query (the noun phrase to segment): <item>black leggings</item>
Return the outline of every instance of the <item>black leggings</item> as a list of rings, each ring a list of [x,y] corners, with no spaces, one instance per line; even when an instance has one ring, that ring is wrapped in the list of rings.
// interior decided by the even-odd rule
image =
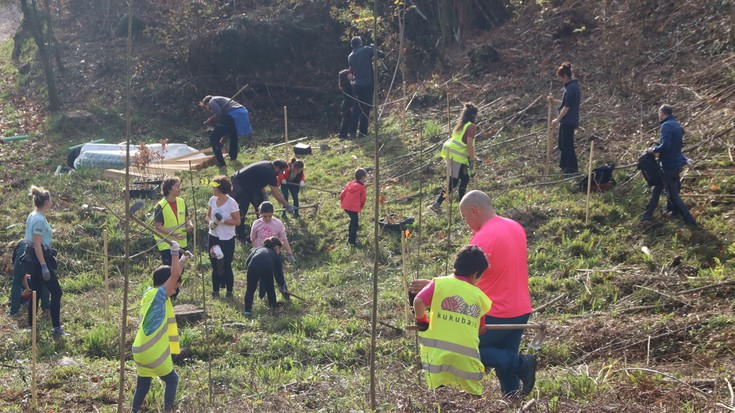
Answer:
[[[249,266],[247,273],[247,289],[245,294],[244,311],[251,313],[255,294],[260,282],[261,297],[267,293],[269,306],[272,307],[276,305],[276,295],[274,285],[274,273],[273,269],[269,267]]]
[[[37,294],[35,305],[37,309],[42,289],[44,285],[51,295],[50,306],[50,312],[53,328],[61,327],[60,316],[61,298],[63,294],[59,281],[54,269],[49,266],[50,277],[49,281],[44,281],[42,273],[41,266],[38,262],[34,262],[29,268],[25,268],[31,275],[31,281],[30,286]],[[33,304],[28,307],[28,320],[29,326],[33,326]]]
[[[221,272],[218,266],[217,259],[209,255],[210,262],[212,266],[212,291],[218,293],[222,285],[224,285],[228,293],[233,293],[234,278],[232,266],[235,248],[235,239],[234,237],[228,240],[221,240],[217,237],[209,235],[208,242],[209,249],[216,245],[219,245],[224,255]]]
[[[470,176],[468,172],[468,168],[466,165],[462,165],[459,172],[459,178],[450,178],[449,189],[450,194],[459,182],[458,200],[461,200],[465,193],[470,180]],[[443,188],[442,192],[436,200],[436,204],[441,205],[444,200],[448,197],[446,188]]]
[[[250,205],[254,205],[253,206],[257,212],[259,205],[265,200],[265,195],[262,190],[245,190],[235,187],[233,190],[233,197],[239,206],[240,212],[240,223],[236,228],[236,235],[239,240],[249,239],[249,231],[246,231],[245,224]]]

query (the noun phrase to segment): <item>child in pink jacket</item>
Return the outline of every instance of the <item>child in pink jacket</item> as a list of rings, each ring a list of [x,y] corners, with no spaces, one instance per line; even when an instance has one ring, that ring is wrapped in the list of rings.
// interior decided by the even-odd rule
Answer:
[[[361,212],[366,202],[366,191],[365,182],[367,173],[365,169],[359,168],[355,170],[354,181],[350,181],[343,189],[340,194],[341,208],[344,209],[350,218],[348,241],[349,246],[355,247],[358,228],[359,217],[357,213]]]

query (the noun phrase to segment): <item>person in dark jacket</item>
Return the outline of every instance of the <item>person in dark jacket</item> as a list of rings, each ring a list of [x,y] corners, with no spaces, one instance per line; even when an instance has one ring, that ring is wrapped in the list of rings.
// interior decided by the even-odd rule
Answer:
[[[214,96],[208,95],[201,101],[201,106],[213,114],[204,122],[207,125],[215,126],[209,137],[210,144],[212,148],[219,167],[225,167],[225,162],[222,153],[222,149],[225,136],[229,135],[230,142],[229,147],[229,156],[232,161],[237,159],[239,149],[238,142],[240,136],[249,135],[253,133],[250,123],[249,117],[249,113],[246,108],[237,102],[229,98],[221,96]]]
[[[352,51],[348,57],[348,63],[350,70],[354,77],[354,91],[356,100],[354,102],[351,117],[351,132],[353,137],[357,137],[358,126],[359,124],[359,132],[363,135],[367,135],[369,118],[370,112],[373,104],[374,84],[373,58],[376,54],[380,58],[385,57],[384,53],[379,51],[376,52],[373,46],[364,46],[360,37],[353,37],[351,40]]]
[[[354,93],[352,82],[354,79],[348,68],[339,72],[339,88],[342,93],[342,102],[340,107],[341,117],[341,122],[339,136],[342,139],[350,139],[349,133],[351,132],[351,125],[352,109],[355,102]]]
[[[680,189],[680,173],[687,160],[683,155],[681,151],[683,140],[684,130],[673,115],[673,108],[669,105],[665,104],[660,107],[658,114],[660,125],[660,143],[647,149],[649,154],[657,153],[662,170],[663,184],[654,186],[648,203],[644,213],[641,218],[642,221],[650,221],[658,204],[660,195],[663,190],[667,191],[670,210],[681,215],[686,225],[696,226],[696,222],[686,205],[682,200],[679,193]]]
[[[579,111],[581,98],[581,94],[579,84],[573,73],[571,63],[565,62],[556,70],[556,74],[559,81],[564,84],[564,92],[561,100],[554,99],[550,94],[547,101],[554,104],[558,104],[559,115],[552,122],[552,126],[559,125],[558,143],[558,147],[560,151],[560,167],[563,173],[573,174],[578,172],[578,164],[574,144],[574,131],[579,125]]]
[[[244,223],[245,222],[250,205],[252,205],[257,209],[263,201],[267,200],[265,189],[269,185],[271,189],[271,193],[282,206],[289,212],[293,212],[297,209],[289,204],[278,189],[278,181],[277,176],[288,168],[288,163],[280,159],[272,162],[265,161],[257,162],[242,168],[236,172],[231,176],[232,190],[233,197],[237,202],[240,208],[240,219],[241,223],[236,228],[236,234],[238,239],[244,242],[249,242],[248,234],[249,230],[246,231]]]
[[[270,308],[274,309],[277,305],[274,284],[274,278],[280,291],[284,294],[284,298],[289,300],[285,280],[283,273],[283,265],[280,252],[283,245],[279,239],[274,236],[265,240],[262,247],[255,248],[250,254],[246,260],[247,270],[247,287],[245,295],[244,310],[244,317],[252,317],[252,307],[256,290],[260,285],[260,297],[267,295]]]
[[[296,209],[293,213],[296,218],[300,217],[298,208],[299,206],[299,193],[301,189],[305,188],[305,165],[303,161],[293,157],[289,163],[288,168],[278,174],[278,180],[282,194],[285,200],[289,202],[289,193],[293,199],[293,205]],[[282,213],[282,218],[286,219],[287,215],[285,209]]]
[[[354,177],[355,179],[347,184],[340,193],[340,206],[346,212],[350,218],[350,222],[348,232],[348,244],[352,247],[356,247],[356,239],[359,226],[359,214],[362,210],[366,202],[366,191],[365,182],[367,175],[366,169],[358,168],[355,172]]]

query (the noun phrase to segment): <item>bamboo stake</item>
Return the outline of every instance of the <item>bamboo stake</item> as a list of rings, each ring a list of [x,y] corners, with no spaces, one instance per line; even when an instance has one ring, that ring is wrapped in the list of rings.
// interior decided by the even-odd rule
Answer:
[[[32,398],[34,407],[38,407],[37,392],[37,384],[36,386],[37,378],[37,330],[37,292],[33,289],[31,298],[32,312],[32,321],[31,325],[32,331],[32,376],[31,380]]]
[[[552,119],[552,102],[548,101],[547,116],[547,139],[546,158],[544,168],[544,179],[548,178],[549,172],[549,167],[551,154],[551,150],[553,138]]]
[[[591,188],[592,176],[592,169],[594,153],[594,140],[591,140],[590,151],[588,166],[587,192],[586,203],[586,213],[585,224],[589,223],[589,215],[590,207],[589,209],[590,199]]]
[[[206,291],[207,293],[205,277],[201,263],[202,258],[198,249],[198,239],[197,235],[198,223],[196,208],[196,204],[195,189],[193,177],[192,165],[189,161],[192,204],[194,222],[193,239],[193,249],[196,255],[196,259],[194,260],[196,267],[195,271],[199,271],[202,287],[202,309],[204,313],[204,321],[205,337],[208,359],[207,357],[208,375],[208,386],[209,406],[213,406],[213,386],[211,366],[211,347],[208,324],[208,316],[206,304]]]
[[[452,214],[453,189],[451,183],[452,176],[451,171],[450,156],[446,158],[447,177],[446,186],[447,184],[446,198],[449,202],[448,215],[448,227],[446,235],[447,240],[447,244],[445,262],[445,276],[448,276],[448,264],[450,255],[451,245]],[[450,96],[449,91],[447,91],[447,117],[449,134],[451,135],[452,131],[451,124],[451,119]]]
[[[379,121],[377,107],[372,111],[374,122],[374,212],[374,235],[373,244],[374,252],[372,282],[371,339],[369,363],[370,401],[371,410],[375,411],[377,406],[376,394],[377,390],[376,365],[378,306],[378,273],[380,260],[381,256],[379,244],[379,209],[380,187],[380,160]],[[374,55],[372,58],[373,76],[373,102],[378,102],[378,75],[377,60]],[[378,40],[377,17],[378,15],[377,0],[373,0],[373,31],[375,50],[378,50]]]
[[[109,291],[109,264],[108,253],[109,255],[108,246],[108,233],[106,229],[103,232],[104,268],[104,295],[105,315],[105,319],[109,324],[110,320],[110,314]]]
[[[408,278],[406,260],[407,262],[406,229],[401,228],[401,241],[402,263],[402,281],[404,292],[403,296],[404,308],[405,315],[407,324],[411,322],[410,311],[408,300],[409,291],[408,286]]]
[[[288,113],[287,106],[283,106],[284,116],[284,122],[285,152],[285,160],[288,161],[289,153],[289,148],[288,143],[289,145],[288,130]]]

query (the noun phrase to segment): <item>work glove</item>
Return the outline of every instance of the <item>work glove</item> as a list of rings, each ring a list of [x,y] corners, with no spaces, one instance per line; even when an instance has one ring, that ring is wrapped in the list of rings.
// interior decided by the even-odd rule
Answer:
[[[179,244],[175,241],[172,241],[170,245],[170,252],[172,256],[179,256],[181,248]]]
[[[290,264],[292,264],[296,261],[293,253],[288,253],[288,254],[287,258]]]
[[[43,263],[45,264],[41,264],[41,269],[44,282],[45,281],[49,281],[51,277],[50,275],[50,271],[47,265],[48,264]]]
[[[426,315],[426,314],[421,318],[416,318],[416,327],[417,325],[419,331],[427,331],[429,327],[429,320]]]
[[[286,211],[290,213],[293,213],[296,209],[297,208],[291,205],[286,205],[285,208]]]
[[[214,214],[214,220],[210,223],[209,227],[212,231],[213,230],[223,221],[223,216],[218,212]]]
[[[290,301],[290,294],[287,289],[286,285],[285,284],[278,287],[279,291],[281,292],[285,300]]]
[[[192,252],[184,250],[179,259],[179,263],[183,266],[188,259],[194,258],[194,254]]]
[[[288,183],[289,182],[285,179],[283,179],[282,181],[281,179],[281,184],[283,185],[287,185]]]
[[[306,186],[304,181],[301,181],[299,185],[300,189],[304,189]]]

